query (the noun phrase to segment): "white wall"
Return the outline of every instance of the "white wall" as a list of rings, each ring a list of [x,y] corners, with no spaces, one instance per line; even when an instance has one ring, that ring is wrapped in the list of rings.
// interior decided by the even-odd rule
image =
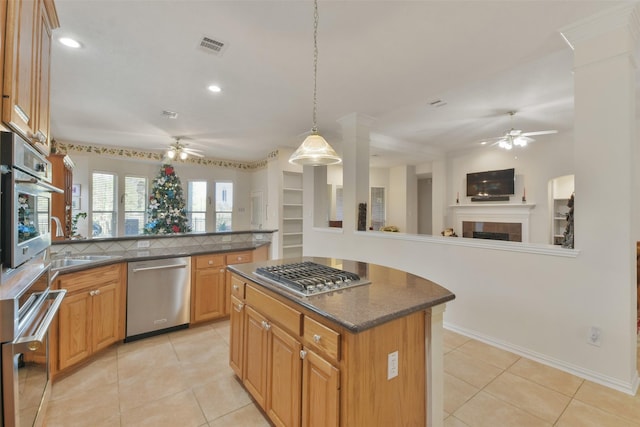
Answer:
[[[536,136],[536,141],[530,144],[524,149],[501,150],[496,147],[484,147],[467,154],[447,159],[447,184],[446,207],[455,204],[456,196],[459,192],[460,204],[483,205],[491,202],[472,202],[466,195],[466,173],[511,168],[515,168],[516,179],[515,188],[515,195],[510,197],[509,203],[522,204],[523,192],[526,188],[526,202],[535,205],[531,212],[530,225],[530,242],[545,244],[550,243],[551,228],[549,200],[549,180],[574,172],[574,156],[573,133],[565,131],[555,135]],[[446,223],[448,227],[455,227],[452,209],[447,208]],[[455,230],[459,236],[462,230]]]

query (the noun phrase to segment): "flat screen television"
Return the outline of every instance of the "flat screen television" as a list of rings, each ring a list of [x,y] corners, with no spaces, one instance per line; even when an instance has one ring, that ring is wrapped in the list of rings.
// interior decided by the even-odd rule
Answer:
[[[506,196],[515,194],[515,168],[509,169],[468,173],[466,182],[467,188],[467,196],[483,197],[496,196]]]

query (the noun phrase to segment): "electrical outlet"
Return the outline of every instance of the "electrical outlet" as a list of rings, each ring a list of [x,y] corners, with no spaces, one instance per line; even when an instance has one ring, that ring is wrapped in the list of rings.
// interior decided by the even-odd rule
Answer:
[[[254,236],[255,240],[263,240],[263,235],[261,234],[255,234]]]
[[[150,244],[150,242],[146,240],[142,240],[137,242],[137,247],[138,249],[145,248],[149,248]]]
[[[589,331],[589,335],[586,342],[592,345],[600,347],[601,343],[601,338],[602,332],[599,327],[593,326],[592,326]]]
[[[398,351],[394,351],[394,352],[388,354],[388,368],[387,379],[389,380],[398,376]]]
[[[227,235],[222,237],[222,242],[230,242],[231,240],[231,236]]]

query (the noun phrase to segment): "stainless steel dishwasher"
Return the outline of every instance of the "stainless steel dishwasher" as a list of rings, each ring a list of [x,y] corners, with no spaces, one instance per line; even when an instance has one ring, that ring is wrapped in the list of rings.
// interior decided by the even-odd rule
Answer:
[[[176,257],[170,258],[132,262],[128,264],[126,342],[187,327],[190,320],[190,289],[191,285],[190,262],[190,257]]]

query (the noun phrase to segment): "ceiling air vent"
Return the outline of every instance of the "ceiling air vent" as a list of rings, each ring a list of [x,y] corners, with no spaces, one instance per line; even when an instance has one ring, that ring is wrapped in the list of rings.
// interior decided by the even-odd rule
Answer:
[[[222,54],[226,47],[226,43],[212,38],[211,37],[203,36],[199,43],[199,47],[203,50],[213,54],[220,55]]]
[[[166,110],[162,110],[162,115],[166,117],[171,119],[175,119],[178,117],[178,113],[173,111]]]

